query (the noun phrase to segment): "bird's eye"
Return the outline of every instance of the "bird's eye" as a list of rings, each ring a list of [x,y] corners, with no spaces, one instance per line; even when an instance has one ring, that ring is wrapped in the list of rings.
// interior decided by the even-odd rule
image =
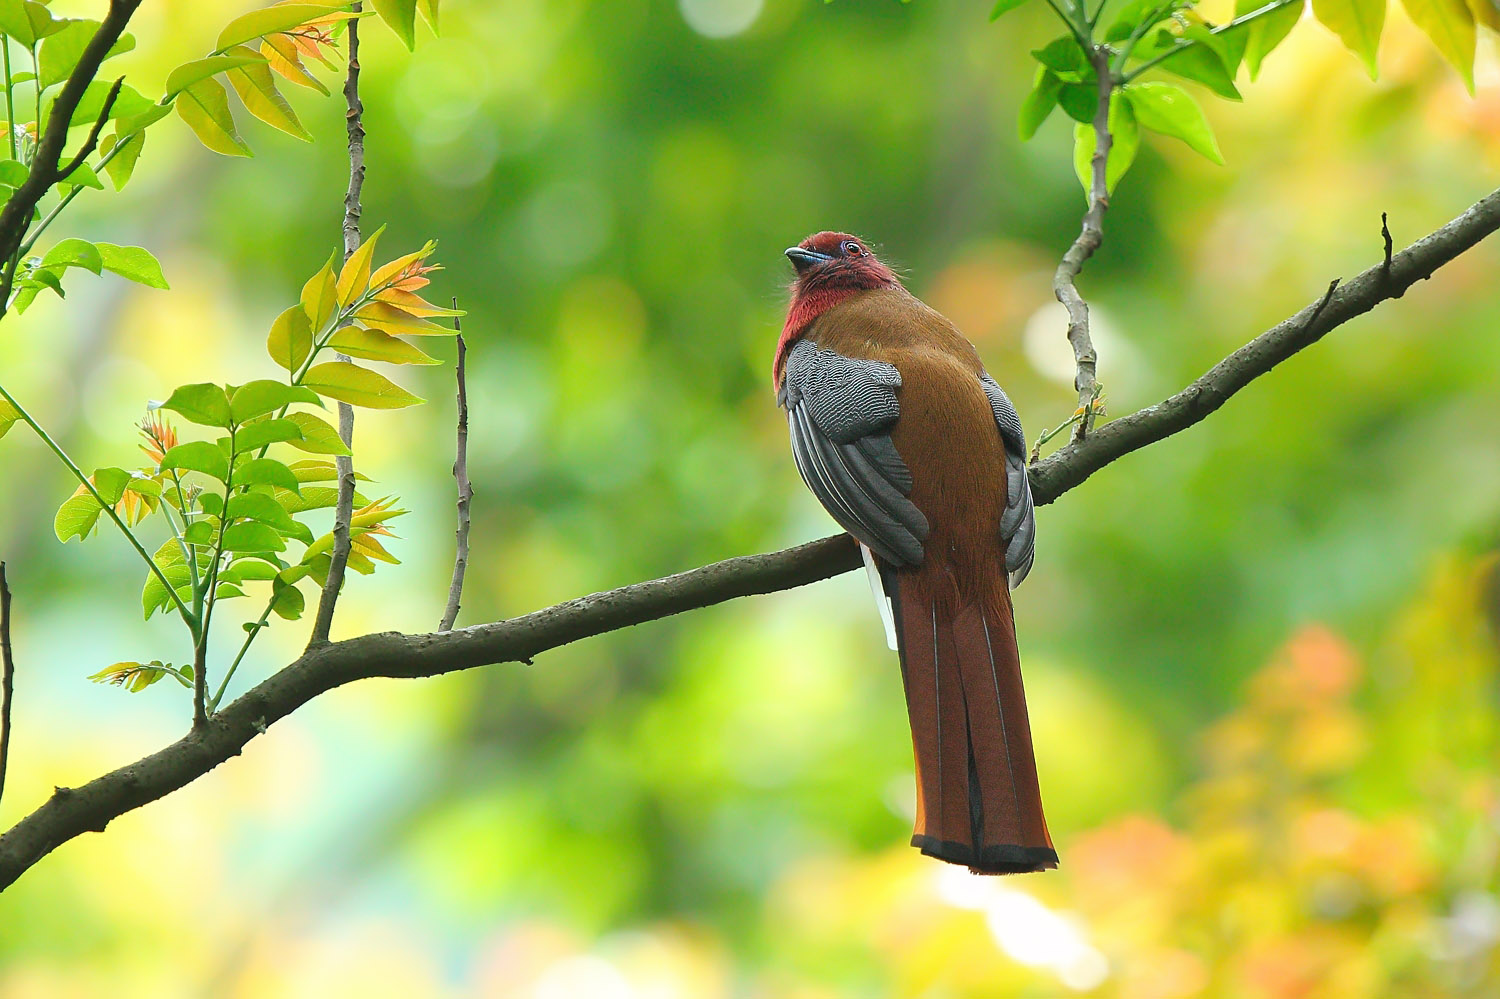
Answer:
[[[841,248],[845,255],[852,256],[860,256],[863,252],[861,246],[855,241],[851,240],[847,240],[842,243]]]

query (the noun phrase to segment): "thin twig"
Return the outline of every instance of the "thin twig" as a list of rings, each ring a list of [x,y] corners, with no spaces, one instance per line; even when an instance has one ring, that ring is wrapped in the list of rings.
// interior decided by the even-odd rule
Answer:
[[[102,831],[112,819],[179,789],[235,755],[267,727],[328,690],[363,678],[431,676],[501,662],[522,662],[569,643],[739,597],[786,590],[861,567],[857,547],[845,534],[779,552],[733,559],[672,576],[583,597],[512,619],[441,633],[410,635],[387,632],[316,646],[224,707],[203,731],[195,731],[150,756],[103,775],[76,789],[61,789],[0,837],[0,891],[53,850],[86,831]],[[1115,459],[1186,429],[1219,408],[1234,394],[1328,332],[1401,293],[1500,228],[1499,189],[1438,230],[1392,257],[1391,284],[1383,287],[1378,264],[1247,343],[1171,398],[1103,426],[1086,440],[1065,447],[1029,469],[1035,503],[1048,504]]]
[[[1092,402],[1095,397],[1097,355],[1091,339],[1088,306],[1076,288],[1076,279],[1086,262],[1103,242],[1102,220],[1108,207],[1107,164],[1112,141],[1108,120],[1113,84],[1109,66],[1110,52],[1104,45],[1091,48],[1089,55],[1097,78],[1098,102],[1092,126],[1095,134],[1095,148],[1091,162],[1092,170],[1088,209],[1083,217],[1081,232],[1060,262],[1053,279],[1053,292],[1068,314],[1067,338],[1072,347],[1075,359],[1075,388],[1078,394],[1078,408],[1084,412],[1074,429],[1073,441],[1082,441],[1091,429],[1093,418]]]
[[[348,21],[348,69],[343,92],[346,100],[346,125],[350,166],[349,182],[344,203],[343,231],[344,257],[346,262],[360,246],[361,193],[365,175],[363,110],[359,95],[359,20]],[[328,642],[334,612],[344,578],[352,543],[350,528],[353,512],[355,478],[351,455],[336,456],[338,493],[335,511],[334,540],[327,577],[321,595],[309,646]],[[352,406],[345,402],[338,402],[340,437],[347,450],[352,448],[354,417]],[[356,14],[362,11],[362,3],[353,3],[352,9]],[[336,352],[336,360],[348,362],[350,357]]]
[[[120,76],[115,80],[107,94],[98,116],[92,126],[83,145],[69,162],[57,171],[57,181],[64,181],[83,164],[96,148],[100,132],[107,121],[124,83],[124,77]]]
[[[1393,240],[1388,224],[1388,213],[1381,212],[1381,227],[1384,249],[1384,260],[1381,273],[1383,282],[1389,283],[1392,258]]]
[[[438,629],[442,632],[451,631],[459,612],[469,552],[470,504],[473,494],[467,467],[468,410],[465,373],[466,345],[462,336],[459,318],[454,316],[454,327],[457,337],[456,379],[457,383],[457,417],[456,454],[453,471],[457,489],[457,508],[456,555],[447,604]],[[453,309],[458,309],[456,296],[453,300]]]
[[[0,796],[3,796],[9,755],[14,668],[11,640],[11,592],[8,586],[5,563],[0,560]]]

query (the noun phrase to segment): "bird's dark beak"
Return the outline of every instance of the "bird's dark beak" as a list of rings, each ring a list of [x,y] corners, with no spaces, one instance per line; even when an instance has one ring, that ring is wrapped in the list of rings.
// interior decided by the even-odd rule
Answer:
[[[831,256],[797,246],[793,246],[785,250],[785,255],[789,258],[798,274],[804,273],[811,268],[819,264],[832,259]]]

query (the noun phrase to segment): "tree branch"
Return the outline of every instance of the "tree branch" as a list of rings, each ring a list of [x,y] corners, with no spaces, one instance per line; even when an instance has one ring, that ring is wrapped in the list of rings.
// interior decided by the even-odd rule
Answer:
[[[14,666],[11,641],[11,592],[8,586],[5,563],[0,560],[0,796],[3,796],[9,753],[9,743],[11,726]]]
[[[469,553],[470,505],[473,493],[467,469],[468,410],[465,373],[466,345],[462,335],[458,332],[456,372],[457,392],[457,425],[456,454],[453,472],[457,488],[457,509],[456,554],[447,605],[438,629],[441,633],[451,630],[459,612]],[[454,317],[454,328],[456,333],[461,329],[460,320]],[[452,308],[457,309],[456,297]]]
[[[362,103],[359,96],[359,22],[358,18],[348,21],[348,67],[344,89],[350,172],[344,207],[343,230],[345,263],[361,245],[360,221],[362,188],[365,176],[364,147],[365,132],[362,122]],[[336,456],[338,488],[330,565],[321,595],[308,647],[328,641],[334,612],[344,579],[352,543],[350,532],[355,488],[355,479],[351,455]],[[351,404],[340,401],[338,405],[340,438],[347,449],[352,447],[354,416]],[[354,13],[362,12],[362,4],[355,2],[351,8]],[[350,357],[336,352],[336,360],[348,362]]]
[[[1112,139],[1108,123],[1113,83],[1110,67],[1110,50],[1102,45],[1089,47],[1089,58],[1096,73],[1098,100],[1092,127],[1095,134],[1095,148],[1091,161],[1091,179],[1088,208],[1083,218],[1081,231],[1060,262],[1053,278],[1053,294],[1068,312],[1067,338],[1072,347],[1076,364],[1075,384],[1082,416],[1074,427],[1073,442],[1084,440],[1092,426],[1097,388],[1096,375],[1097,355],[1091,339],[1088,306],[1076,288],[1076,279],[1085,263],[1101,245],[1103,240],[1102,221],[1108,206],[1107,165]]]
[[[53,104],[45,132],[41,133],[28,176],[0,210],[0,261],[12,261],[40,200],[63,176],[58,167],[69,131],[71,119],[107,54],[123,32],[142,0],[111,0],[108,12],[91,38]],[[7,267],[5,286],[0,291],[0,316],[7,310],[14,264]]]
[[[0,837],[0,891],[54,849],[85,831],[102,831],[113,818],[173,792],[235,755],[268,726],[325,691],[363,678],[432,676],[484,665],[522,660],[573,642],[738,597],[790,589],[856,569],[862,563],[850,537],[838,535],[776,553],[735,558],[672,576],[587,596],[508,620],[446,632],[417,635],[382,633],[310,647],[298,660],[261,682],[176,743],[75,789],[59,788],[37,809]],[[1031,467],[1034,502],[1048,504],[1117,458],[1190,427],[1224,404],[1237,391],[1338,326],[1399,295],[1500,228],[1500,191],[1493,192],[1453,221],[1392,257],[1388,274],[1382,262],[1247,343],[1173,397],[1106,426]]]

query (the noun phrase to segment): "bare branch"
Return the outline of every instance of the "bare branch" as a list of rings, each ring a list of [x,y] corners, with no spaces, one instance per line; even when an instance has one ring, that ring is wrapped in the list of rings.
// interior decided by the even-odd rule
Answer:
[[[11,725],[14,668],[11,640],[11,592],[8,586],[5,563],[0,560],[0,796],[3,796],[9,755],[9,744]]]
[[[1072,347],[1076,366],[1075,383],[1081,415],[1072,434],[1075,442],[1083,440],[1092,426],[1096,393],[1096,375],[1097,355],[1091,339],[1088,306],[1077,290],[1075,282],[1085,263],[1101,245],[1103,240],[1102,221],[1108,207],[1107,162],[1113,140],[1108,123],[1113,81],[1110,69],[1110,50],[1102,45],[1089,48],[1089,56],[1097,77],[1098,101],[1092,127],[1095,134],[1095,148],[1091,162],[1091,180],[1088,208],[1083,218],[1081,231],[1060,262],[1053,279],[1053,292],[1068,314],[1067,338]]]
[[[36,810],[0,836],[0,890],[8,886],[53,849],[86,831],[102,831],[116,816],[173,792],[236,754],[268,726],[324,691],[364,678],[432,676],[494,663],[524,661],[565,644],[735,598],[789,589],[856,569],[862,563],[849,536],[837,535],[780,552],[736,558],[672,576],[580,598],[513,619],[446,632],[417,635],[382,633],[310,647],[298,660],[269,677],[212,717],[208,724],[158,752],[73,789],[60,788]],[[1184,430],[1221,406],[1237,391],[1338,326],[1399,295],[1500,228],[1499,189],[1438,230],[1392,257],[1388,283],[1382,280],[1383,264],[1370,268],[1235,351],[1188,387],[1162,402],[1104,426],[1083,441],[1068,445],[1030,469],[1035,503],[1048,504],[1118,457]]]
[[[365,175],[363,109],[359,94],[359,22],[358,18],[348,21],[348,68],[343,92],[346,100],[346,125],[350,166],[349,182],[344,203],[343,235],[345,263],[360,246],[361,195]],[[355,478],[351,455],[336,456],[338,488],[330,565],[320,599],[308,647],[328,642],[335,608],[344,579],[352,542],[350,534],[355,486]],[[354,417],[352,405],[341,401],[338,405],[340,437],[346,448],[352,448]],[[355,2],[351,8],[356,14],[362,11],[362,3]],[[336,360],[348,362],[350,357],[336,352]]]
[[[110,115],[124,82],[123,75],[114,81],[84,143],[67,165],[59,168],[56,177],[57,181],[64,181],[82,165],[97,146],[99,134]]]
[[[456,554],[447,605],[438,629],[441,633],[451,630],[459,612],[469,552],[470,506],[473,493],[467,468],[468,409],[466,387],[466,345],[461,333],[460,320],[454,317],[457,346],[456,380],[457,384],[457,427],[456,454],[453,472],[457,488],[457,509]],[[453,308],[457,310],[457,298],[453,299]]]

